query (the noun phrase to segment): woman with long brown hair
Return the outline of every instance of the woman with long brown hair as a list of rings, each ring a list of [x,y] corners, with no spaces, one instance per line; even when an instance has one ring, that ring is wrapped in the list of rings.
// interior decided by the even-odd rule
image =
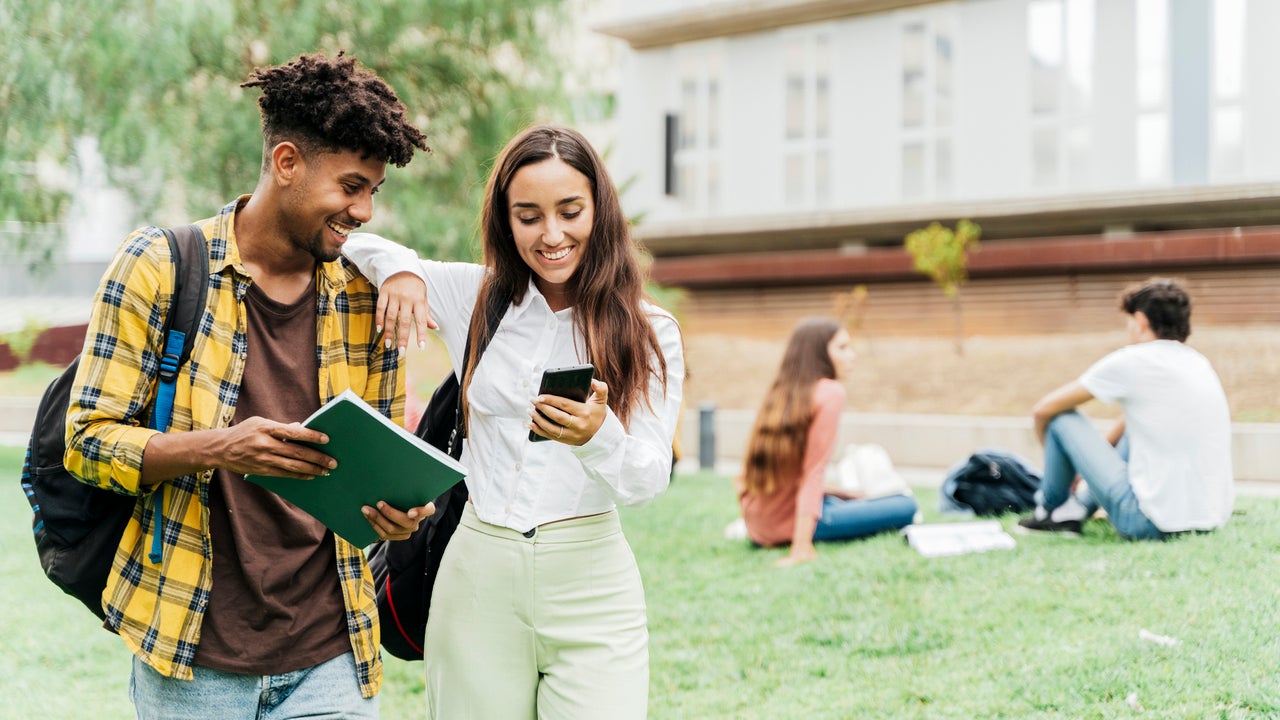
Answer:
[[[684,371],[681,335],[672,315],[643,299],[643,273],[615,189],[598,155],[577,131],[541,124],[518,134],[503,150],[488,181],[481,219],[484,264],[418,262],[413,253],[371,236],[353,236],[344,250],[393,300],[385,321],[396,322],[402,301],[414,306],[426,281],[430,312],[457,370],[470,337],[472,348],[462,383],[468,433],[462,456],[471,498],[444,555],[433,594],[425,641],[428,718],[644,718],[647,710],[648,660],[645,600],[638,568],[620,527],[615,505],[644,505],[667,487]],[[542,370],[581,363],[594,364],[595,377],[585,403],[538,393]],[[487,348],[478,353],[491,309],[502,318]],[[425,308],[416,308],[421,330]],[[531,433],[550,442],[531,442]]]
[[[824,487],[825,474],[835,445],[840,415],[846,400],[846,391],[840,380],[850,372],[855,355],[848,332],[831,318],[812,318],[799,322],[789,339],[779,371],[765,397],[752,430],[738,488],[740,504],[748,535],[754,543],[767,547],[791,544],[789,554],[778,560],[777,565],[793,565],[817,558],[814,541],[847,540],[909,525],[918,508],[913,497],[904,494],[864,501],[841,489]]]

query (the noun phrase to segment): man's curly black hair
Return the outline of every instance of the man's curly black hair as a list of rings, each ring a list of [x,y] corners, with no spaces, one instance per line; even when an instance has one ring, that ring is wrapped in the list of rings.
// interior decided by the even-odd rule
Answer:
[[[355,58],[340,52],[336,58],[330,58],[321,53],[305,54],[279,66],[255,69],[241,87],[262,89],[259,100],[264,138],[269,148],[285,140],[297,143],[303,152],[355,150],[401,167],[409,163],[416,148],[430,151],[423,133],[405,119],[406,109],[391,88],[374,73],[360,66]]]

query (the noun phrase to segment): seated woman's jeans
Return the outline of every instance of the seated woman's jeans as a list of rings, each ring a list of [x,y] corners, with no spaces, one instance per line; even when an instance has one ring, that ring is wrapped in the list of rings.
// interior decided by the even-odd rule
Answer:
[[[911,523],[918,508],[914,497],[907,495],[896,495],[868,500],[843,500],[827,494],[823,500],[822,513],[814,532],[814,541],[832,541],[845,540],[872,535],[883,531],[898,529]]]
[[[1075,477],[1078,473],[1086,482],[1075,493],[1077,500],[1083,504],[1090,515],[1100,506],[1106,510],[1108,518],[1119,534],[1133,540],[1162,539],[1166,537],[1142,512],[1128,479],[1128,438],[1123,436],[1117,446],[1110,445],[1085,416],[1075,410],[1057,415],[1049,422],[1045,437],[1045,466],[1041,487],[1036,496],[1036,503],[1050,512],[1067,501]]]

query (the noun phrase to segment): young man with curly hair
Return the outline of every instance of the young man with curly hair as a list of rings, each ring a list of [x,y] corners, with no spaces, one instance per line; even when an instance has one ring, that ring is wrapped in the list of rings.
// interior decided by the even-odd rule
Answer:
[[[1133,540],[1163,539],[1183,531],[1215,529],[1225,524],[1231,515],[1234,497],[1231,451],[1231,422],[1223,387],[1208,359],[1184,343],[1190,333],[1191,300],[1179,282],[1164,278],[1154,278],[1128,289],[1121,298],[1121,308],[1126,314],[1130,344],[1098,360],[1079,378],[1049,393],[1036,404],[1033,414],[1035,430],[1045,449],[1045,470],[1034,513],[1018,522],[1022,532],[1050,532],[1079,536],[1083,523],[1100,507],[1106,510],[1108,520],[1122,537]],[[1076,408],[1091,399],[1120,403],[1124,415],[1104,438]],[[1082,480],[1073,493],[1072,485],[1078,473]]]
[[[347,235],[368,221],[388,163],[403,167],[426,140],[405,118],[405,108],[384,81],[349,57],[314,54],[253,72],[243,87],[259,89],[264,149],[258,186],[199,224],[206,242],[210,270],[208,294],[190,360],[180,371],[170,430],[162,433],[142,427],[136,418],[151,401],[174,280],[168,243],[156,227],[141,228],[125,240],[103,278],[69,405],[67,467],[84,482],[137,497],[133,518],[124,532],[103,597],[107,628],[119,634],[134,655],[130,692],[139,718],[243,718],[270,712],[289,717],[375,717],[382,673],[375,595],[362,552],[281,498],[243,479],[245,473],[312,478],[335,466],[335,460],[296,441],[324,443],[326,438],[297,424],[336,394],[350,388],[385,415],[402,422],[405,398],[398,356],[374,322],[375,288],[339,254]],[[382,538],[405,539],[431,510],[425,505],[405,512],[382,504],[362,510]],[[163,552],[158,563],[149,556],[157,504],[160,508]]]

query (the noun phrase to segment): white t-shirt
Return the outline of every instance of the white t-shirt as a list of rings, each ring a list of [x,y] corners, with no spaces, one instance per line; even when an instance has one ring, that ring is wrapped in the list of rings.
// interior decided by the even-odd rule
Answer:
[[[1155,340],[1122,347],[1099,360],[1080,377],[1079,382],[1098,400],[1121,403],[1130,447],[1129,480],[1143,513],[1163,532],[1212,529],[1224,525],[1232,512],[1234,493],[1231,453],[1231,422],[1225,395],[1218,377],[1208,360],[1194,349],[1174,340]]]

